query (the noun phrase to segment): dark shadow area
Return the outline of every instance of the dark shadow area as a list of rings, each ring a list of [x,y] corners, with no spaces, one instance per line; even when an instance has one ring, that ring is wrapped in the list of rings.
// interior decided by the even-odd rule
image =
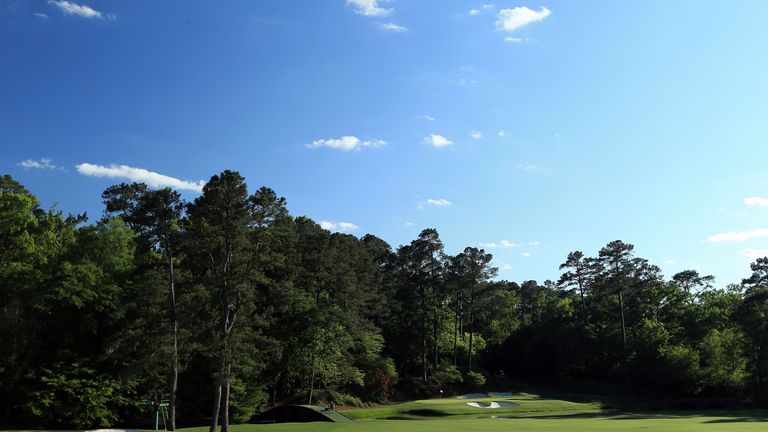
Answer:
[[[333,422],[334,420],[323,413],[321,408],[317,407],[301,405],[282,405],[265,412],[257,415],[251,418],[250,423],[276,423],[299,422]]]
[[[413,410],[405,411],[404,414],[426,417],[443,417],[452,415],[440,411],[429,409],[415,409]]]

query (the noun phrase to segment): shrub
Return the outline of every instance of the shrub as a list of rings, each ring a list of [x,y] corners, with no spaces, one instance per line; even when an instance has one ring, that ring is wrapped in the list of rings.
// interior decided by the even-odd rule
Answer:
[[[433,372],[429,378],[430,383],[440,387],[462,383],[462,376],[458,369],[454,365],[447,363],[442,363],[438,369]]]
[[[37,376],[30,377],[35,381],[35,389],[28,394],[29,401],[25,407],[31,417],[41,424],[57,426],[66,426],[81,429],[97,427],[108,427],[119,421],[118,413],[120,409],[136,403],[134,391],[136,383],[113,378],[103,374],[98,374],[95,370],[76,363],[56,363],[51,369],[42,368]]]
[[[386,402],[393,393],[392,381],[386,371],[380,368],[374,368],[367,373],[365,377],[365,388],[367,397],[372,400],[380,402]]]
[[[480,388],[486,383],[486,379],[483,373],[471,371],[466,373],[464,380],[465,384],[471,387],[476,388]]]

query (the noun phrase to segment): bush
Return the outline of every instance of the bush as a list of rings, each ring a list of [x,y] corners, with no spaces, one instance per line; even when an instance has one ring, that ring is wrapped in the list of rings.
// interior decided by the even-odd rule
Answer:
[[[466,373],[464,380],[465,384],[473,388],[480,388],[486,383],[486,379],[483,373],[471,371]]]
[[[258,385],[248,384],[241,380],[233,377],[230,382],[230,416],[234,423],[243,423],[248,422],[255,413],[259,407],[267,401],[267,395],[263,387]]]
[[[359,398],[355,396],[333,390],[329,390],[322,395],[323,396],[318,395],[318,401],[322,400],[327,406],[332,402],[337,405],[341,405],[350,406],[360,407],[364,406],[363,402]]]
[[[367,373],[365,377],[365,386],[366,396],[371,400],[379,402],[386,402],[393,393],[393,389],[391,379],[384,369],[374,368]]]
[[[429,378],[430,383],[437,386],[442,387],[462,383],[462,376],[458,369],[454,365],[447,363],[442,363],[438,369],[433,372]]]
[[[134,390],[136,386],[135,382],[116,379],[103,374],[98,374],[95,370],[76,363],[56,363],[51,369],[42,368],[37,376],[30,376],[35,382],[35,389],[28,394],[29,401],[25,407],[35,422],[50,427],[55,426],[81,428],[108,427],[119,421],[118,410],[136,404]]]

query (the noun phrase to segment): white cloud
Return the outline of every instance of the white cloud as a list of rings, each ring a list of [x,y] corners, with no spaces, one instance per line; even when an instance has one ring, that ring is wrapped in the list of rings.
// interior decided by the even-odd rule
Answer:
[[[30,159],[25,160],[17,164],[18,165],[26,169],[38,169],[49,170],[64,169],[52,163],[52,160],[48,158],[41,158],[39,161]]]
[[[452,202],[444,198],[435,199],[429,198],[423,201],[419,201],[417,204],[417,208],[422,209],[426,206],[446,207],[452,205]]]
[[[508,134],[507,133],[506,131],[502,129],[503,130],[499,130],[498,135],[500,137],[504,137]]]
[[[389,22],[391,23],[383,23],[379,25],[379,29],[385,31],[387,31],[397,33],[404,32],[408,31],[408,28],[404,26],[399,25],[395,23]]]
[[[434,121],[436,118],[432,116],[428,115],[419,115],[421,116],[417,116],[417,118],[429,120],[427,121]]]
[[[480,10],[476,9],[473,9],[469,10],[468,14],[472,16],[478,15],[482,12]]]
[[[532,255],[528,252],[524,252],[523,251],[522,256],[526,257],[530,257]]]
[[[93,19],[100,19],[104,18],[101,12],[97,11],[86,5],[79,5],[70,1],[58,0],[49,0],[48,3],[57,7],[66,14],[71,15],[77,15],[84,18]]]
[[[516,37],[508,36],[504,38],[504,41],[510,43],[523,43],[524,41],[524,39]]]
[[[671,259],[667,259],[666,261],[665,259],[665,263],[669,265],[673,265],[676,264],[676,261]]]
[[[150,188],[159,188],[168,187],[181,190],[189,190],[201,192],[205,182],[203,181],[194,182],[186,181],[154,172],[149,171],[145,169],[113,164],[109,166],[105,166],[87,163],[76,164],[77,171],[83,175],[96,177],[119,178],[124,178],[136,182],[146,183]]]
[[[48,15],[44,13],[37,12],[33,14],[35,16],[42,19],[46,19],[50,17]]]
[[[380,7],[379,3],[384,3],[389,1],[387,0],[347,0],[347,5],[351,5],[355,10],[356,13],[370,17],[376,17],[385,16],[391,13],[394,9],[390,8],[389,9]]]
[[[543,169],[545,168],[540,165],[534,164],[516,164],[515,167],[520,170],[529,172],[540,171],[545,170]]]
[[[424,142],[434,147],[440,148],[449,146],[455,144],[445,137],[441,135],[437,134],[432,134],[428,137],[424,137]]]
[[[473,139],[475,140],[479,140],[483,138],[483,132],[473,130],[469,132],[469,136]]]
[[[336,222],[324,220],[320,222],[320,226],[324,229],[331,231],[343,232],[344,233],[353,231],[359,229],[358,225],[348,222]]]
[[[475,79],[469,79],[465,77],[461,76],[463,77],[459,77],[458,82],[457,82],[460,87],[470,87],[475,88],[479,86],[479,81]]]
[[[499,242],[479,243],[480,246],[488,248],[511,248],[523,246],[526,244],[520,243],[511,242],[508,240],[502,240]]]
[[[541,243],[539,241],[517,242],[512,242],[508,240],[502,240],[498,242],[483,243],[479,243],[480,246],[488,248],[513,248],[526,246],[537,246]]]
[[[752,230],[733,232],[720,233],[707,237],[708,242],[717,243],[731,241],[744,241],[756,238],[768,236],[768,228],[761,228]]]
[[[412,222],[405,222],[403,225],[407,227],[410,227],[414,225]]]
[[[495,8],[495,4],[483,4],[482,7],[483,10],[491,10]]]
[[[746,257],[750,259],[750,261],[754,261],[759,258],[768,257],[768,249],[750,248],[745,248],[739,252],[740,255]]]
[[[386,141],[380,140],[370,140],[362,141],[358,138],[354,136],[342,136],[341,138],[335,139],[322,139],[313,141],[311,144],[306,144],[305,147],[316,149],[316,148],[325,147],[336,149],[344,151],[359,150],[365,147],[380,147],[386,145]]]
[[[755,196],[757,197],[751,197],[744,199],[744,203],[748,206],[768,207],[768,198],[760,197]]]
[[[497,17],[496,26],[497,30],[512,32],[531,23],[543,20],[551,14],[551,11],[545,7],[541,7],[540,11],[536,11],[523,6],[510,9],[504,9],[500,10]]]

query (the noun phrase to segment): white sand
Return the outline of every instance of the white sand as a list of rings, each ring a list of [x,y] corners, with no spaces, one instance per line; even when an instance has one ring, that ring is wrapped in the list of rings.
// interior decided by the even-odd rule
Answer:
[[[485,398],[490,397],[486,394],[476,393],[470,393],[472,394],[467,394],[458,396],[457,398],[460,399],[474,399]]]
[[[489,409],[506,408],[515,407],[520,405],[512,402],[502,401],[493,401],[488,404],[481,402],[467,402],[467,405],[477,408]]]
[[[138,432],[138,430],[136,429],[92,429],[87,431],[88,432]]]

